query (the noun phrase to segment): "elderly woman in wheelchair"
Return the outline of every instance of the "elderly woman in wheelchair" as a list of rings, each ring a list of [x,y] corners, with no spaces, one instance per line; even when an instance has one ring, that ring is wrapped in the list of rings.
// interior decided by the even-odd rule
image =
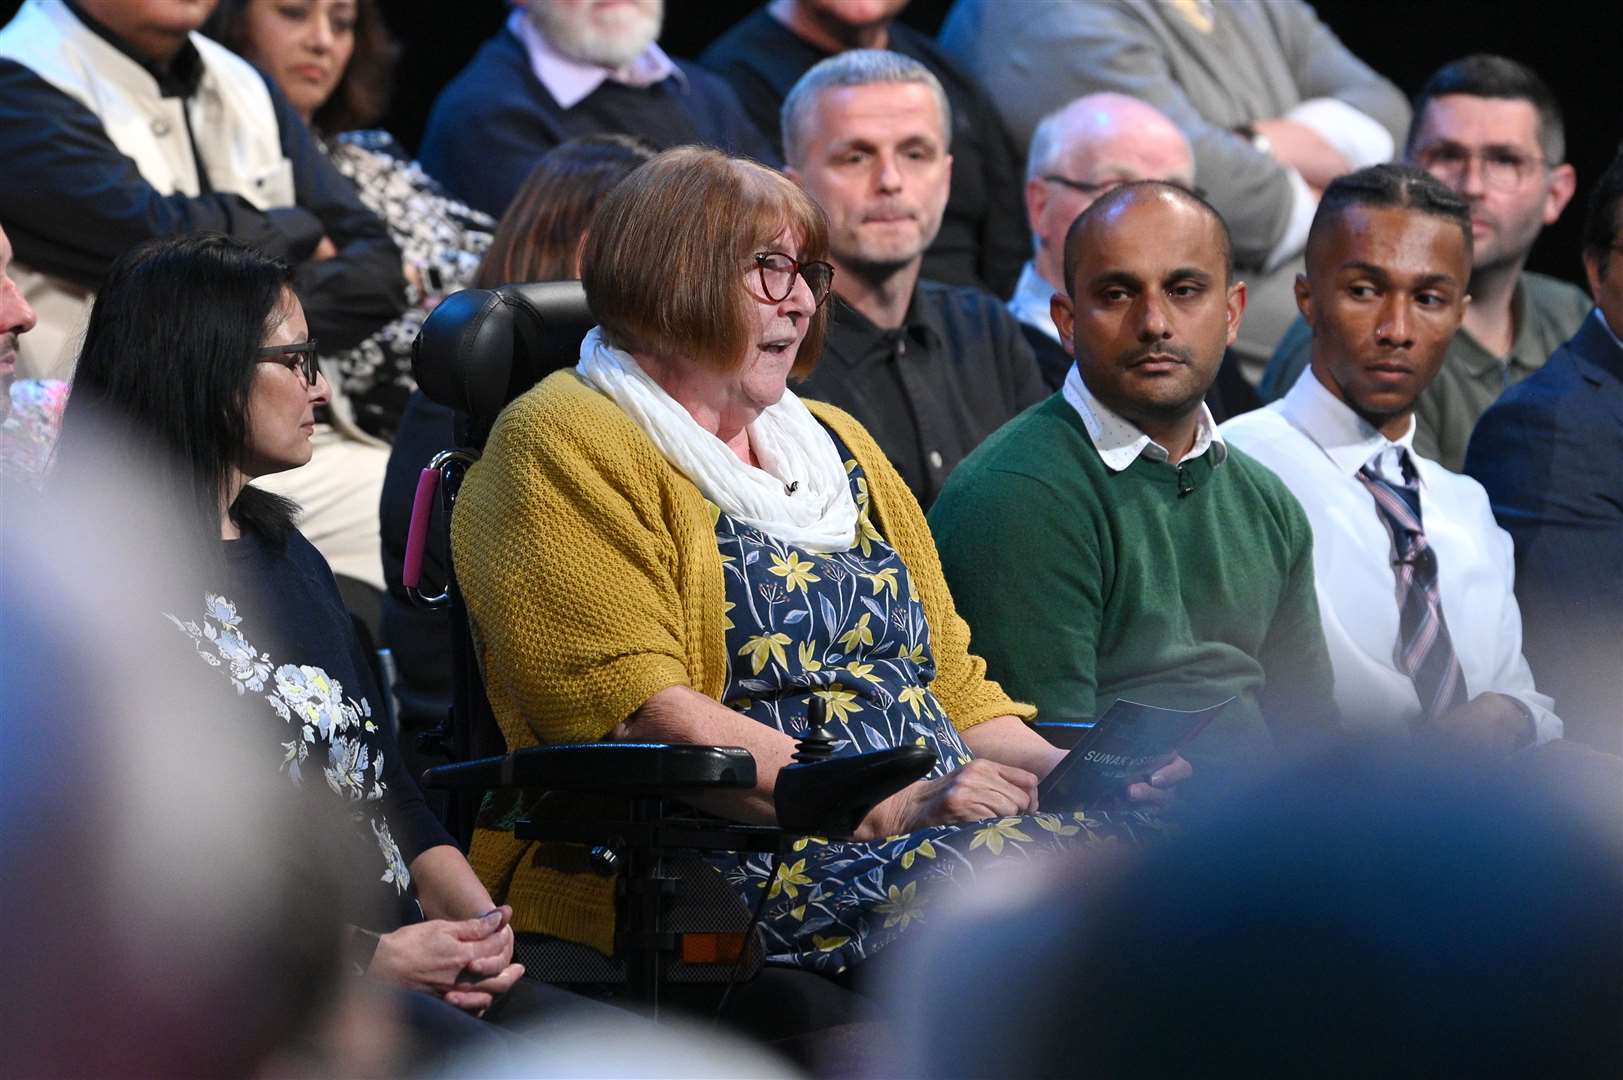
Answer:
[[[704,809],[743,822],[773,822],[775,781],[806,732],[810,701],[822,699],[840,755],[918,744],[936,752],[929,774],[873,806],[847,839],[803,839],[775,868],[765,854],[718,857],[728,880],[760,913],[768,961],[828,972],[856,968],[928,910],[938,883],[972,876],[980,866],[1139,828],[1147,819],[1131,812],[1106,825],[1097,816],[1041,813],[1037,783],[1065,755],[1024,723],[1033,713],[988,680],[953,606],[922,511],[868,433],[843,411],[797,397],[785,383],[816,363],[829,315],[828,225],[819,206],[780,173],[710,150],[685,147],[659,155],[620,184],[601,205],[583,249],[583,283],[598,326],[582,342],[578,367],[549,376],[505,410],[462,487],[452,528],[455,563],[474,628],[491,706],[510,747],[611,739],[743,746],[757,761],[756,789],[706,801]],[[614,885],[493,828],[479,829],[470,857],[486,882],[516,910],[515,926],[611,949]],[[1190,771],[1179,758],[1133,795],[1151,803]]]

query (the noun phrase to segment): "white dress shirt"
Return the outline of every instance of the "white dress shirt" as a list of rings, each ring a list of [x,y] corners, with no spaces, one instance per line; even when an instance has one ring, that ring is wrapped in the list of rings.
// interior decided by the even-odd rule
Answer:
[[[1063,344],[1051,314],[1050,301],[1057,290],[1037,271],[1033,261],[1028,260],[1023,268],[1014,292],[1007,304],[1010,314],[1019,322],[1032,326],[1057,343]]]
[[[1077,365],[1073,363],[1061,391],[1066,401],[1076,410],[1104,464],[1113,472],[1122,472],[1141,456],[1157,462],[1167,462],[1170,458],[1168,451],[1130,421],[1122,417],[1096,398],[1083,382]],[[1214,466],[1221,465],[1226,458],[1227,450],[1210,410],[1202,401],[1194,446],[1182,460],[1192,460],[1211,450]]]
[[[1298,499],[1310,519],[1314,535],[1313,556],[1321,619],[1335,674],[1335,697],[1349,728],[1406,733],[1423,712],[1411,679],[1395,666],[1399,635],[1398,587],[1392,566],[1392,540],[1371,494],[1356,475],[1373,458],[1383,474],[1400,480],[1401,456],[1407,454],[1417,471],[1423,530],[1438,562],[1438,587],[1444,616],[1470,698],[1489,690],[1514,697],[1531,710],[1539,743],[1561,736],[1562,724],[1550,709],[1553,700],[1537,691],[1521,650],[1522,626],[1514,591],[1513,547],[1509,536],[1496,524],[1485,492],[1476,481],[1411,452],[1415,425],[1398,441],[1391,442],[1325,389],[1310,367],[1283,398],[1265,408],[1228,420],[1221,428],[1224,438],[1274,471]]]

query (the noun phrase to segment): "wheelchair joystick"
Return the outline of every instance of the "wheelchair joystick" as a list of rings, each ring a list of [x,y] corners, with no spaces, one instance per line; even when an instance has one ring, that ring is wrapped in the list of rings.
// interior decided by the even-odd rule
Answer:
[[[826,759],[832,756],[836,740],[827,726],[827,701],[814,693],[808,703],[807,723],[808,727],[807,733],[797,743],[797,748],[792,760],[798,764],[808,764]]]
[[[594,873],[604,877],[612,877],[618,872],[621,861],[619,854],[611,847],[606,845],[598,845],[591,848],[588,854],[588,862]]]

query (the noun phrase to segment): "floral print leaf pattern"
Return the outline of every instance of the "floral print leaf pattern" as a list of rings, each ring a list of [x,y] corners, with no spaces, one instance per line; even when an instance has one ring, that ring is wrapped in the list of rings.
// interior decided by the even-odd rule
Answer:
[[[799,897],[798,886],[812,886],[812,880],[804,874],[807,860],[801,859],[792,864],[781,865],[769,891],[768,898],[775,898],[780,892],[784,892],[792,899]]]
[[[970,846],[971,850],[984,845],[990,849],[993,854],[1001,854],[1006,840],[1017,842],[1030,842],[1032,838],[1018,827],[1022,820],[1017,817],[1006,817],[977,829]]]
[[[904,870],[910,869],[917,858],[935,859],[936,855],[935,849],[930,840],[926,839],[906,851],[901,856],[901,865]]]
[[[347,696],[342,685],[320,667],[292,664],[275,665],[268,654],[255,649],[244,634],[236,605],[223,596],[205,593],[202,623],[165,613],[165,617],[192,640],[199,658],[227,674],[238,694],[261,693],[278,719],[289,725],[292,738],[278,743],[281,754],[280,767],[294,784],[303,784],[303,767],[313,750],[326,752],[321,774],[332,792],[351,805],[351,814],[368,822],[383,863],[382,880],[404,895],[412,879],[397,845],[389,831],[382,804],[386,791],[383,754],[374,752],[363,735],[377,731],[368,701]]]
[[[875,644],[873,634],[868,625],[870,617],[869,613],[863,613],[853,627],[840,637],[841,645],[848,651],[853,650],[863,645],[870,645]]]
[[[1041,813],[1034,816],[1033,820],[1041,828],[1052,833],[1063,836],[1074,835],[1081,830],[1079,825],[1065,825],[1057,814]]]
[[[877,596],[888,590],[890,598],[894,600],[897,596],[897,569],[893,567],[888,567],[873,574],[867,574],[861,575],[868,580],[872,586],[874,595]]]
[[[832,637],[837,631],[839,624],[837,610],[826,593],[820,593],[818,599],[826,633]]]
[[[790,638],[781,632],[765,635],[758,635],[749,639],[738,651],[737,655],[750,657],[752,667],[752,674],[759,674],[767,662],[769,658],[781,668],[788,667],[784,647],[790,644]]]
[[[798,552],[790,551],[786,560],[775,553],[771,553],[772,566],[770,572],[785,578],[785,588],[791,593],[798,589],[805,591],[807,585],[822,580],[819,576],[812,572],[815,564],[808,560],[802,560]]]
[[[719,513],[713,519],[726,592],[728,652],[733,659],[722,699],[743,714],[794,737],[805,735],[810,698],[823,699],[836,755],[915,744],[935,751],[938,761],[928,778],[939,777],[972,757],[932,690],[936,675],[929,630],[909,569],[869,520],[867,477],[841,447],[861,516],[855,548],[842,553],[803,552]],[[1156,833],[1158,827],[1146,813],[1110,817],[1095,813],[1083,819],[1051,814],[924,828],[904,836],[863,843],[800,837],[774,869],[771,855],[718,854],[710,858],[749,905],[762,900],[761,930],[770,961],[832,972],[843,970],[926,918],[933,897],[994,861],[1033,859],[1068,847]]]
[[[918,882],[914,881],[899,889],[894,885],[888,886],[887,901],[876,906],[876,912],[884,916],[884,927],[888,929],[897,925],[904,930],[910,921],[922,918],[921,910],[925,903],[917,894]]]
[[[822,699],[827,705],[827,714],[830,720],[842,724],[846,723],[851,715],[861,710],[862,706],[856,702],[857,694],[853,691],[842,689],[837,686],[835,688],[814,692],[815,696]]]

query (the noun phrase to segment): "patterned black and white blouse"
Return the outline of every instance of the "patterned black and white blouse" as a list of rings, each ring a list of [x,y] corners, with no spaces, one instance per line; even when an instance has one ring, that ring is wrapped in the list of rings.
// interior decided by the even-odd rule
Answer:
[[[351,131],[321,142],[325,152],[337,170],[355,185],[361,201],[385,222],[406,263],[415,269],[421,285],[407,284],[408,310],[355,348],[326,358],[338,374],[342,389],[352,403],[358,424],[371,435],[391,439],[415,383],[411,371],[411,346],[427,314],[447,295],[471,286],[496,224],[489,216],[453,198],[415,162],[410,160],[391,134],[380,130]]]

